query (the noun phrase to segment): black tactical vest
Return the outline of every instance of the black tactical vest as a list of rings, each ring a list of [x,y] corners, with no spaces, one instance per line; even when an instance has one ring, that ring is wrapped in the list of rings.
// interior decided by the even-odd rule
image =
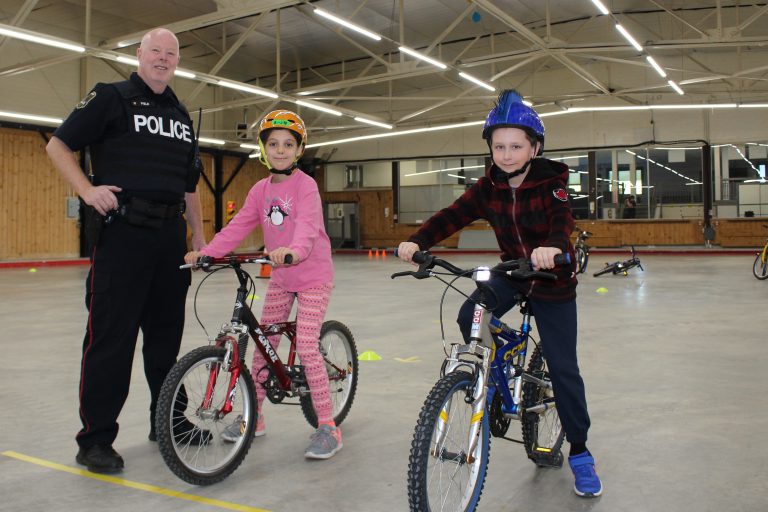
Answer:
[[[186,108],[168,95],[154,97],[144,92],[130,80],[113,84],[122,99],[124,111],[128,118],[128,130],[120,136],[105,139],[91,147],[91,156],[94,172],[98,183],[119,186],[125,190],[150,197],[160,197],[182,199],[190,179],[190,173],[197,172],[192,169],[195,139],[190,118]]]

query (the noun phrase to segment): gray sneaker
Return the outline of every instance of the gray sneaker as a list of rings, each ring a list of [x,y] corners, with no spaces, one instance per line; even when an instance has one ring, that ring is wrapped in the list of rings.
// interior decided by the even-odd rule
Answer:
[[[311,437],[311,443],[305,451],[305,457],[312,459],[328,459],[338,452],[342,448],[343,443],[335,438],[333,434],[337,429],[337,427],[331,427],[327,425],[321,425]]]
[[[234,443],[238,441],[242,436],[245,431],[245,423],[242,415],[238,415],[234,421],[222,431],[220,435],[222,440],[229,443]]]

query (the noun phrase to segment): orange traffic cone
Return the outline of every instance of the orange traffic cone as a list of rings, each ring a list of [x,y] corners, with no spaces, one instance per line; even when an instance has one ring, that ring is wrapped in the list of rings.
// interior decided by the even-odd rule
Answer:
[[[271,274],[272,266],[268,264],[262,264],[259,276],[261,278],[270,278]]]
[[[373,258],[373,254],[371,249],[369,249],[368,254],[368,258],[371,259]]]
[[[380,250],[376,249],[375,254],[376,259],[380,258],[379,257],[379,251]]]
[[[386,255],[387,253],[386,249],[383,249],[382,252],[382,260],[386,259]]]

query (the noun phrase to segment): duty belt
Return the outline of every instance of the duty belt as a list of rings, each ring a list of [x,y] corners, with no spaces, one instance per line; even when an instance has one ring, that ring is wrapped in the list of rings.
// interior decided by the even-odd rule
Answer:
[[[120,204],[118,208],[115,212],[116,216],[123,218],[130,224],[145,227],[160,228],[166,219],[180,218],[185,211],[185,201],[170,204],[154,201],[139,197],[131,196],[132,197],[120,198]],[[114,218],[114,216],[108,216],[105,223],[109,224]]]
[[[129,198],[121,205],[119,210],[121,215],[125,216],[132,213],[145,216],[151,218],[158,218],[167,219],[180,217],[185,211],[185,202],[183,201],[177,203],[169,204],[153,201],[139,197],[134,196]]]

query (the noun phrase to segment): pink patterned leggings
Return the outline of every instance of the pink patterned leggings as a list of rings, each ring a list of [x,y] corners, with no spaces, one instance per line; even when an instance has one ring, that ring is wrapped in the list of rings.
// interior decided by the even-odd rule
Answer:
[[[296,343],[298,356],[304,369],[319,424],[333,422],[333,415],[328,376],[325,365],[319,350],[319,341],[320,333],[334,284],[328,283],[295,293],[287,291],[270,281],[265,296],[261,322],[267,324],[287,321],[293,305],[294,297],[298,297]],[[266,381],[268,374],[267,370],[261,371],[267,364],[257,348],[254,354],[251,370],[256,387],[258,410],[260,414],[266,393],[262,384]],[[273,336],[268,338],[273,347],[277,350],[281,336]]]

